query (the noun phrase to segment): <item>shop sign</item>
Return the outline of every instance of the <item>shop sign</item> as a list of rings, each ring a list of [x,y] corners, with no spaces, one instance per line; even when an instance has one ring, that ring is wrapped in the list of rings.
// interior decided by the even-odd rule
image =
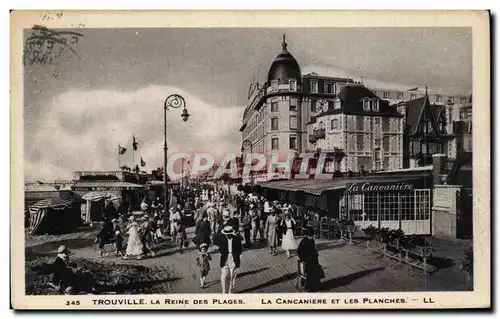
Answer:
[[[354,183],[348,186],[346,192],[351,193],[358,193],[375,192],[404,191],[410,191],[414,190],[414,186],[415,185],[403,182],[389,183],[368,183]]]

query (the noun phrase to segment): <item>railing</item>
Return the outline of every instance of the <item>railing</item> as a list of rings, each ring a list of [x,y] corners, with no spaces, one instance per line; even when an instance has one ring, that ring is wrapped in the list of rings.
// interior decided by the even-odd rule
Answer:
[[[324,139],[326,135],[325,130],[326,129],[322,128],[320,129],[314,130],[313,132],[313,136],[317,139]]]

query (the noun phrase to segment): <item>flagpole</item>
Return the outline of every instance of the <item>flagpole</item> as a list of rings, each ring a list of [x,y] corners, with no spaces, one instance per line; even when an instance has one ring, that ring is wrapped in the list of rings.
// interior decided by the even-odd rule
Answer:
[[[120,147],[118,143],[118,150],[117,154],[118,158],[118,167],[119,171],[121,169],[120,158]]]
[[[135,143],[134,133],[133,136],[133,142],[132,146],[133,156],[133,163],[132,167],[135,168],[135,146],[134,141]]]

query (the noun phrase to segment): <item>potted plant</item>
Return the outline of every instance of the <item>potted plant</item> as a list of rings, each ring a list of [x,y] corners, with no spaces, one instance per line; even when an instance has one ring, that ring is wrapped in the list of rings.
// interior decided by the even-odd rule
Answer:
[[[387,228],[381,228],[379,231],[379,241],[385,244],[387,244],[389,240],[389,238],[390,230]]]
[[[374,239],[378,231],[378,229],[371,225],[361,230],[364,232],[364,233],[367,240],[370,241]]]
[[[401,229],[396,229],[398,230],[391,230],[389,233],[388,238],[389,236],[388,241],[390,244],[391,245],[399,248],[401,245],[404,239],[405,234],[404,233]]]

